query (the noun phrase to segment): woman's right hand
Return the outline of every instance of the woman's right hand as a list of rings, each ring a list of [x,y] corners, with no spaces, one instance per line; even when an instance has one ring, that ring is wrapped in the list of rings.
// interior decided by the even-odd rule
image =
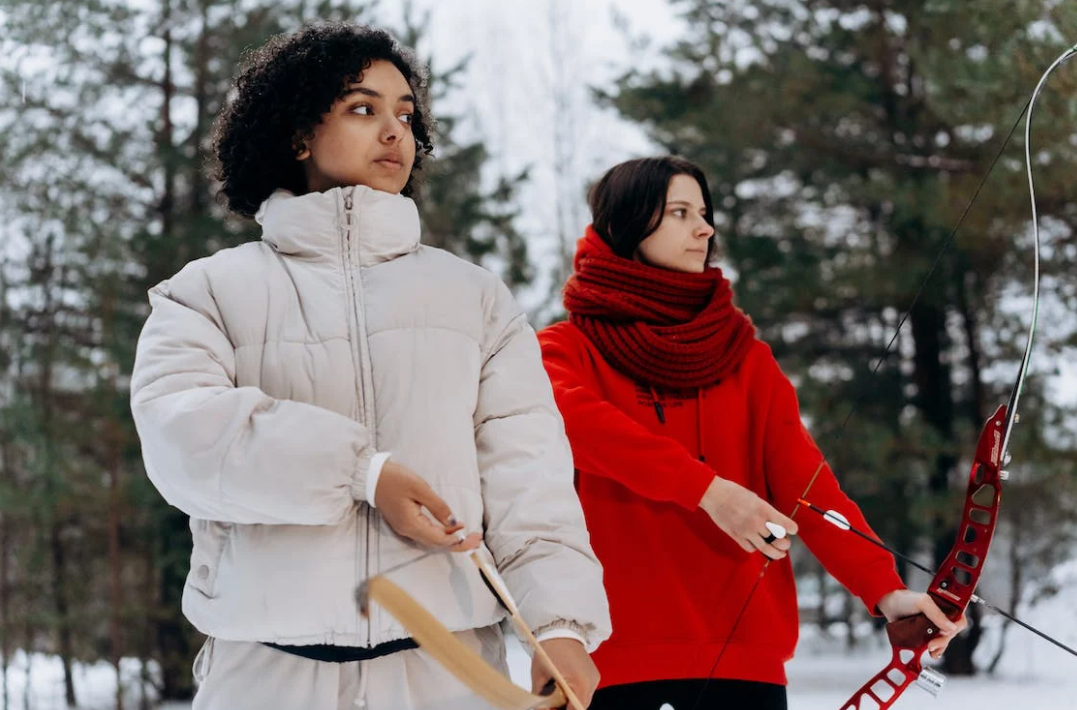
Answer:
[[[758,550],[771,559],[777,560],[785,557],[791,545],[788,535],[796,535],[798,528],[797,524],[750,490],[733,482],[716,476],[707,489],[699,505],[722,531],[728,535],[747,552]],[[782,526],[786,530],[787,536],[768,543],[764,539],[771,533],[766,526],[768,522]]]
[[[427,482],[408,468],[390,459],[384,463],[375,491],[375,506],[395,533],[416,542],[433,546],[446,547],[453,551],[465,551],[477,548],[481,542],[481,533],[472,533],[461,541],[456,534],[465,527],[456,521],[448,505],[438,496]],[[429,512],[440,524],[435,523],[425,511]]]

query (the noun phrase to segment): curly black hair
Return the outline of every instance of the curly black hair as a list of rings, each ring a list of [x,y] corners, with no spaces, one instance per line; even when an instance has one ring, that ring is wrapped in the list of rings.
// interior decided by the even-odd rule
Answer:
[[[234,82],[232,96],[217,117],[212,131],[213,178],[221,184],[220,193],[226,197],[229,210],[252,218],[264,200],[278,187],[299,194],[307,193],[306,178],[300,162],[296,160],[298,143],[310,136],[332,106],[375,60],[391,61],[404,76],[416,98],[412,129],[417,149],[412,173],[401,194],[411,196],[424,155],[432,154],[433,119],[428,115],[428,80],[425,70],[411,51],[399,45],[388,32],[367,26],[335,22],[312,24],[293,34],[273,36],[267,43],[245,55],[242,69]]]

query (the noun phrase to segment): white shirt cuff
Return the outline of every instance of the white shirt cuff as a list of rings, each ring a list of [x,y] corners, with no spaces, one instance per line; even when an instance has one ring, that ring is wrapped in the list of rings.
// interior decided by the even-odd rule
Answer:
[[[366,501],[371,507],[375,507],[375,494],[378,482],[384,465],[391,457],[391,453],[387,452],[379,452],[374,454],[368,467],[365,490]]]
[[[552,639],[559,638],[567,638],[579,641],[586,648],[588,643],[578,633],[566,628],[555,628],[543,632],[536,637],[536,642],[541,642]]]

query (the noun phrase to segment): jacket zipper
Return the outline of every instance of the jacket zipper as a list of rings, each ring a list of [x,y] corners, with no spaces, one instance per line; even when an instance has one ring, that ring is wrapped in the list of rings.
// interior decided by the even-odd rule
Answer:
[[[359,312],[359,286],[355,283],[356,259],[354,255],[356,245],[353,240],[352,226],[354,198],[352,189],[345,189],[343,193],[344,214],[345,280],[348,287],[348,305],[351,310],[355,326],[356,370],[356,391],[360,420],[369,420],[367,414],[365,385],[363,373],[362,340],[365,337]],[[362,570],[363,578],[370,578],[371,538],[371,523],[370,506],[364,509],[364,519],[365,535],[360,536],[360,526],[356,525],[356,563],[357,571]],[[367,617],[366,646],[372,646],[374,617],[373,613]],[[373,422],[365,421],[373,440]],[[362,582],[362,579],[356,579],[356,585]]]

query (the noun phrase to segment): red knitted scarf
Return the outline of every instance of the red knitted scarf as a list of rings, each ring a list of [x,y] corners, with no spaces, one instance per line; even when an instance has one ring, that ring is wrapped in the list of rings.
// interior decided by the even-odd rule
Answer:
[[[732,303],[732,289],[719,268],[708,268],[701,274],[677,272],[618,257],[590,226],[578,244],[574,273],[564,289],[564,304],[572,322],[586,334],[613,367],[638,381],[670,388],[700,387],[715,384],[735,371],[754,342],[754,327],[747,316]]]

